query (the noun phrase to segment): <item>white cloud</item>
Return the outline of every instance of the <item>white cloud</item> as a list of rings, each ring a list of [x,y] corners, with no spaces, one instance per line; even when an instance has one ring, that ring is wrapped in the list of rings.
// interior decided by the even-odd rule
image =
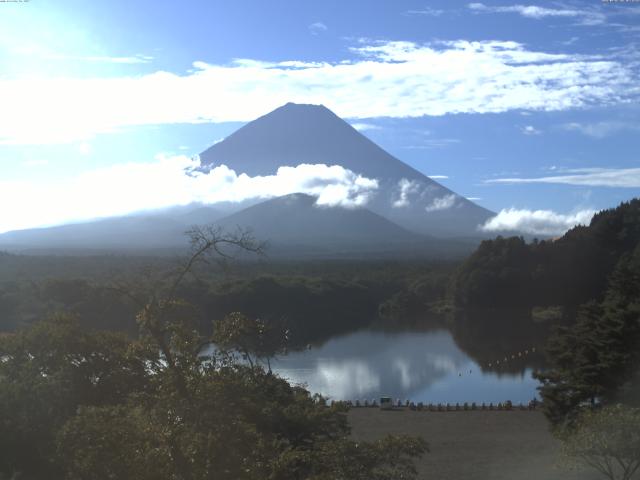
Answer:
[[[44,166],[49,164],[49,161],[46,159],[32,159],[30,160],[26,160],[22,162],[22,165],[26,167],[32,168],[37,167]]]
[[[95,56],[73,55],[52,54],[42,55],[41,58],[49,60],[77,61],[81,62],[102,63],[127,64],[140,64],[151,63],[154,59],[154,57],[146,55],[122,56]]]
[[[526,135],[538,135],[542,133],[541,131],[530,125],[527,125],[521,129],[522,133]]]
[[[479,201],[483,199],[480,197],[466,197],[467,200],[472,201]]]
[[[90,154],[92,150],[92,147],[90,143],[86,142],[83,142],[78,145],[78,151],[80,154],[85,156]]]
[[[444,12],[444,10],[440,9],[435,9],[430,7],[426,7],[419,10],[409,10],[405,13],[408,15],[413,15],[428,16],[437,17],[441,16]]]
[[[413,204],[419,205],[421,209],[423,205],[425,209],[428,212],[443,210],[454,207],[457,200],[457,195],[453,194],[448,194],[442,195],[444,189],[433,182],[423,182],[416,180],[410,180],[406,178],[402,178],[397,184],[397,188],[394,192],[394,198],[391,203],[394,208],[400,208],[407,207]],[[428,178],[435,179],[445,179],[449,177],[443,175],[433,175]]]
[[[613,134],[626,131],[636,131],[640,132],[640,125],[636,123],[623,122],[619,121],[603,121],[605,122],[589,123],[580,123],[574,122],[561,125],[564,130],[578,132],[584,135],[599,139],[604,138]]]
[[[357,130],[361,131],[374,130],[380,130],[382,127],[373,124],[367,123],[352,123],[351,126]]]
[[[484,183],[507,184],[516,184],[537,183],[560,184],[601,187],[634,188],[640,188],[640,168],[626,168],[622,169],[610,168],[587,168],[583,169],[572,169],[563,171],[563,175],[558,175],[533,178],[503,178],[488,180]]]
[[[526,5],[496,6],[488,6],[482,3],[469,3],[468,8],[477,13],[515,13],[525,17],[538,20],[550,17],[578,18],[583,25],[596,25],[605,23],[608,17],[603,13],[594,9],[584,8],[579,9],[565,8],[548,8],[535,5]]]
[[[420,193],[421,187],[420,182],[413,180],[409,180],[403,177],[398,183],[398,198],[392,202],[392,206],[396,208],[400,208],[405,207],[410,205],[410,196],[415,195]]]
[[[580,37],[574,36],[569,39],[565,41],[562,41],[561,44],[568,46],[574,45],[576,43],[580,40]]]
[[[317,35],[328,30],[328,28],[324,23],[320,22],[316,22],[308,26],[309,32],[313,35]]]
[[[502,210],[494,217],[488,220],[485,224],[480,226],[480,230],[487,232],[506,231],[513,231],[535,235],[560,235],[577,225],[587,225],[596,212],[595,210],[583,210],[570,214],[561,214],[548,210],[538,210],[516,209],[512,208]]]
[[[213,65],[195,61],[194,69],[184,74],[162,71],[134,76],[97,78],[93,77],[1,77],[0,82],[0,143],[22,144],[82,142],[99,133],[116,131],[130,126],[251,120],[287,102],[324,104],[343,117],[352,118],[436,116],[455,113],[494,113],[516,110],[554,111],[594,105],[608,105],[637,100],[640,94],[635,63],[617,59],[536,51],[512,41],[459,41],[423,44],[404,42],[364,42],[351,49],[357,58],[334,62],[266,62],[250,59],[238,59],[229,64]]]
[[[426,149],[443,148],[460,143],[460,139],[448,138],[432,138],[430,139],[423,139],[420,144],[403,146],[402,148],[407,149]]]
[[[428,175],[429,178],[434,179],[447,179],[450,177],[446,175]]]
[[[296,167],[280,167],[275,175],[251,177],[245,174],[239,174],[223,165],[206,172],[199,172],[200,160],[181,156],[170,157],[158,156],[155,161],[143,163],[126,163],[86,172],[63,182],[37,181],[0,181],[0,204],[21,206],[13,209],[5,209],[0,220],[0,232],[16,229],[52,225],[87,219],[129,214],[138,211],[187,204],[192,202],[213,203],[224,201],[236,202],[252,198],[267,198],[299,192],[317,196],[317,205],[353,207],[365,205],[378,188],[377,180],[364,177],[339,166],[301,164]]]
[[[427,212],[431,212],[445,210],[454,207],[457,198],[455,194],[449,194],[442,197],[436,198],[428,205],[424,208]]]

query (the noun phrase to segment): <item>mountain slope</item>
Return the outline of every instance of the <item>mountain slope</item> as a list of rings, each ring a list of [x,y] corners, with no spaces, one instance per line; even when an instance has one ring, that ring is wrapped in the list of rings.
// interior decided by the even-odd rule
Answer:
[[[434,256],[447,252],[454,256],[467,253],[471,250],[470,246],[423,236],[406,230],[383,217],[364,208],[350,209],[335,207],[317,206],[315,197],[298,193],[275,198],[250,207],[215,222],[229,231],[238,228],[249,229],[258,240],[269,242],[267,254],[279,256],[314,255],[324,256],[336,254],[385,254],[393,256],[405,256],[411,254],[423,256]]]
[[[0,248],[31,249],[89,249],[93,250],[174,248],[187,246],[188,242],[184,232],[194,225],[212,223],[227,213],[223,210],[201,205],[192,205],[183,207],[175,207],[158,212],[111,218],[66,225],[13,231],[0,235]]]
[[[226,228],[241,227],[245,226],[252,229],[256,237],[274,242],[287,244],[302,243],[313,245],[332,243],[374,244],[410,242],[420,240],[421,236],[408,231],[380,216],[365,209],[350,209],[335,207],[315,206],[315,197],[304,194],[291,194],[263,202],[221,219],[217,223]]]
[[[201,153],[200,158],[204,168],[209,169],[223,164],[239,173],[245,173],[251,176],[274,174],[280,166],[294,166],[304,163],[338,165],[378,181],[379,189],[367,208],[414,232],[442,236],[479,236],[477,226],[485,222],[493,213],[467,200],[397,159],[382,149],[324,106],[300,105],[290,103],[246,125],[225,139]]]

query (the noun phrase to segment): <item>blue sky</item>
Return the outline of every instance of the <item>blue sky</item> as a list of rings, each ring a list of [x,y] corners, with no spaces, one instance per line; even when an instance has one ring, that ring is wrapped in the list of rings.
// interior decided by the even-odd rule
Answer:
[[[33,0],[0,4],[0,196],[3,205],[19,205],[2,213],[0,231],[121,213],[191,201],[188,181],[173,181],[190,158],[250,120],[288,101],[325,104],[395,156],[459,193],[496,212],[511,213],[511,222],[553,219],[563,227],[595,210],[612,207],[640,192],[640,3],[587,1],[563,2],[341,1],[112,1]]]

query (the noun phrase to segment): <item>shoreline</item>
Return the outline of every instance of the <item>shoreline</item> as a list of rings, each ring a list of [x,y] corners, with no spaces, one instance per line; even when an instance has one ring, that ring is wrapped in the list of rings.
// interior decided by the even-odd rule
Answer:
[[[405,409],[383,410],[371,408],[351,408],[347,414],[352,429],[352,437],[357,440],[372,441],[389,434],[420,436],[428,442],[430,451],[415,462],[419,472],[418,479],[441,480],[596,480],[598,476],[588,470],[578,471],[568,471],[560,466],[558,453],[560,444],[550,433],[547,422],[540,410],[490,410],[435,412]]]

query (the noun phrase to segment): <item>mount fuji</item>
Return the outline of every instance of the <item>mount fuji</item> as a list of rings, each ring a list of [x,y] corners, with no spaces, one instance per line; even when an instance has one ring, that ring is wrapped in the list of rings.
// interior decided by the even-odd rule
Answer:
[[[200,156],[203,167],[210,169],[223,164],[239,173],[245,173],[250,176],[274,175],[279,167],[306,164],[339,165],[353,172],[378,181],[379,187],[371,200],[366,204],[366,208],[413,232],[440,237],[479,237],[478,227],[495,214],[477,205],[452,191],[389,154],[323,105],[307,105],[289,103],[247,124],[225,139],[202,152]]]
[[[316,166],[338,166],[376,185],[359,203],[350,205],[323,205],[318,198],[303,191],[278,197],[256,197],[237,202],[228,201],[206,205],[198,204],[161,211],[52,227],[8,232],[0,236],[0,248],[25,251],[70,250],[127,250],[131,251],[173,249],[185,246],[186,240],[182,233],[192,225],[213,222],[230,229],[238,227],[252,229],[257,239],[269,242],[281,255],[289,251],[321,256],[342,255],[346,252],[405,256],[414,253],[424,256],[439,256],[445,253],[460,255],[471,250],[476,239],[481,237],[478,227],[494,214],[450,190],[386,152],[324,106],[289,103],[249,123],[200,154],[200,173],[205,174],[222,165],[238,174],[254,178],[276,175],[281,167]],[[453,238],[468,239],[456,243]]]

